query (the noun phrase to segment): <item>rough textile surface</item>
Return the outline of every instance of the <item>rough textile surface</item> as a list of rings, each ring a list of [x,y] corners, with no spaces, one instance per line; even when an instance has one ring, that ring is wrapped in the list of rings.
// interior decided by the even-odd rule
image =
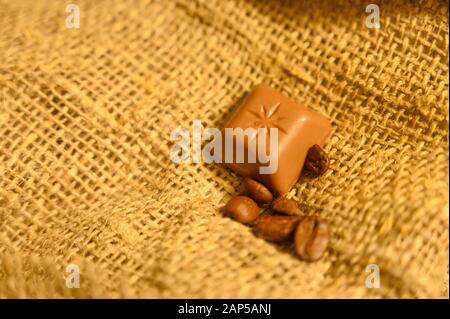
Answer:
[[[73,0],[80,7],[80,29],[66,28],[65,1],[0,1],[0,297],[273,297],[448,297],[448,1],[379,1],[381,29],[367,29],[365,9],[369,2],[330,1],[188,0],[141,1]],[[222,216],[221,209],[229,198],[241,191],[240,178],[217,164],[174,164],[169,160],[170,132],[177,126],[189,128],[194,119],[201,119],[205,127],[218,127],[249,90],[258,83],[266,83],[333,120],[333,133],[325,147],[331,157],[331,169],[318,180],[301,179],[288,196],[298,200],[307,213],[316,213],[329,220],[333,238],[324,259],[315,263],[299,262],[290,246],[277,246],[255,237],[249,228]],[[66,288],[66,265],[76,263],[81,271],[79,289]],[[365,285],[369,263],[379,265],[381,288],[369,289]]]

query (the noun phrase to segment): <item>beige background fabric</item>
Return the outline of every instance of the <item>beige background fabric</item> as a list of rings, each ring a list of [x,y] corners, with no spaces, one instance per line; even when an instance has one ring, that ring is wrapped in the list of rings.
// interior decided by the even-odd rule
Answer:
[[[366,29],[366,2],[333,1],[193,1],[189,0],[139,1],[74,1],[81,9],[81,29],[66,29],[66,3],[58,1],[0,1],[0,297],[123,297],[170,298],[179,297],[346,298],[448,297],[448,5],[447,1],[380,1],[381,29]],[[259,83],[269,84],[300,103],[331,118],[334,132],[325,146],[331,157],[331,167],[324,177],[314,180],[301,179],[288,195],[299,201],[307,214],[316,213],[328,220],[333,234],[329,250],[322,260],[312,264],[299,261],[289,246],[281,247],[255,237],[249,228],[222,216],[221,209],[229,198],[241,192],[240,178],[217,164],[173,164],[169,157],[171,130],[179,126],[189,128],[194,119],[201,119],[205,127],[219,127],[245,94]],[[65,266],[75,262],[81,269],[80,289],[69,289],[65,285]],[[366,266],[374,262],[381,268],[381,289],[366,289]]]

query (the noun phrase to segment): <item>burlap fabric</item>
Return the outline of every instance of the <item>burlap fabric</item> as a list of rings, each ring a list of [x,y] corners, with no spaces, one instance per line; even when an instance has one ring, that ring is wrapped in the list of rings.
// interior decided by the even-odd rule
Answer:
[[[381,29],[368,29],[365,24],[367,2],[329,1],[322,2],[290,1],[72,1],[81,7],[81,29],[66,29],[66,3],[58,1],[0,1],[0,297],[448,297],[448,3],[444,1],[379,1]],[[173,164],[169,157],[171,130],[179,126],[189,128],[193,119],[201,119],[205,127],[216,127],[250,89],[258,83],[266,83],[332,119],[334,132],[325,147],[332,159],[330,171],[318,180],[301,180],[290,193],[308,213],[317,213],[331,222],[332,242],[324,260],[311,264],[299,261],[288,247],[280,247],[255,237],[247,227],[222,216],[220,208],[241,189],[239,176],[215,164]],[[65,266],[75,262],[81,270],[80,289],[66,288]],[[367,264],[377,264],[381,272],[381,289],[370,289],[365,286]]]

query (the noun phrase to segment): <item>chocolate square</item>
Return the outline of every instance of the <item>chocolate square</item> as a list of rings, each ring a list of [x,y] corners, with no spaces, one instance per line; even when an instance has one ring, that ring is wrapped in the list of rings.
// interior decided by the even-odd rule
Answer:
[[[235,129],[260,128],[278,128],[278,165],[276,171],[270,174],[261,174],[261,162],[257,159],[254,164],[246,158],[243,163],[237,163],[235,156],[231,163],[224,163],[237,173],[244,176],[253,178],[261,182],[278,195],[286,194],[297,181],[300,176],[308,150],[313,144],[323,145],[331,131],[330,121],[325,117],[300,105],[288,97],[265,85],[259,85],[249,94],[241,105],[232,115],[225,125],[223,132],[227,128]],[[255,136],[246,138],[243,146],[247,154],[249,142]],[[232,140],[225,134],[225,142],[233,143],[236,150],[236,140]],[[267,144],[269,143],[269,132],[267,136]],[[270,146],[266,145],[269,153]]]

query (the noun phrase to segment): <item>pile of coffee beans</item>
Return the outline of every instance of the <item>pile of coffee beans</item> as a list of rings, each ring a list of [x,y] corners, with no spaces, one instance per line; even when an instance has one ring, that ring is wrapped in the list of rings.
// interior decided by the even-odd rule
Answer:
[[[250,226],[254,228],[254,233],[268,241],[278,243],[289,241],[293,241],[296,253],[300,259],[307,261],[316,261],[322,257],[327,248],[329,239],[329,233],[328,224],[322,219],[315,215],[306,216],[299,207],[296,201],[283,197],[274,198],[270,190],[260,183],[250,178],[244,178],[243,183],[248,196],[240,195],[230,200],[225,207],[225,214],[237,221]],[[317,144],[309,149],[304,168],[310,176],[317,177],[325,173],[328,167],[329,160],[327,155]],[[268,208],[269,213],[260,215],[261,207]]]

